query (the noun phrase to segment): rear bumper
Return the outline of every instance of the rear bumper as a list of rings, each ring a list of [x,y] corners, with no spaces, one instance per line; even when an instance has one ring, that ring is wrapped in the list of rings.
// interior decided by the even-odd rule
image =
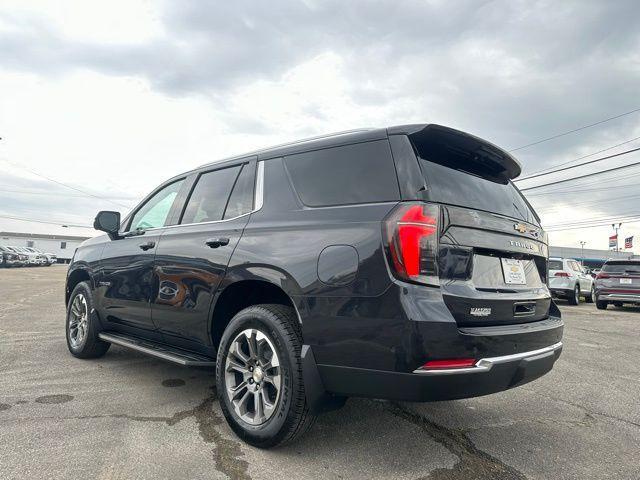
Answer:
[[[600,301],[616,302],[631,303],[636,303],[640,304],[640,292],[636,294],[628,293],[601,293],[597,295],[597,300]]]
[[[384,298],[360,299],[356,316],[341,315],[303,318],[303,334],[305,341],[313,351],[324,391],[338,396],[355,396],[412,401],[429,401],[473,397],[497,392],[529,382],[549,372],[560,353],[564,325],[557,307],[552,301],[548,319],[512,324],[463,327],[458,325],[446,305],[439,289],[431,289],[405,284],[400,290],[389,289]],[[477,359],[474,368],[451,372],[427,373],[417,370],[429,360],[458,359]],[[315,303],[327,311],[326,306],[337,301],[330,299]],[[373,311],[378,316],[370,316]]]
[[[394,400],[419,402],[458,399],[485,395],[502,391],[530,382],[549,372],[562,352],[562,342],[531,351],[496,357],[488,357],[479,360],[474,367],[448,370],[416,370],[411,373],[405,373],[321,365],[318,368],[327,390],[335,394],[349,396],[361,396]]]
[[[549,289],[552,295],[558,297],[568,297],[573,296],[574,292],[573,286],[572,288],[554,288],[550,287]]]

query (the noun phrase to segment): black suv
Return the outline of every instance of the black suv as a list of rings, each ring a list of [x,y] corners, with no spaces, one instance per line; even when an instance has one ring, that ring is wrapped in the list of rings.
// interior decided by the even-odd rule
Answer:
[[[215,367],[217,390],[223,412],[234,431],[252,446],[270,447],[290,440],[307,430],[317,413],[341,406],[349,396],[415,401],[456,399],[494,393],[528,382],[548,372],[560,354],[563,323],[547,286],[547,239],[532,208],[511,181],[522,171],[517,161],[502,149],[474,136],[438,125],[411,125],[380,129],[353,131],[284,145],[206,165],[168,180],[149,195],[122,222],[117,212],[100,212],[93,226],[109,234],[88,240],[77,249],[68,273],[66,288],[68,350],[78,358],[102,356],[113,343],[185,365]]]

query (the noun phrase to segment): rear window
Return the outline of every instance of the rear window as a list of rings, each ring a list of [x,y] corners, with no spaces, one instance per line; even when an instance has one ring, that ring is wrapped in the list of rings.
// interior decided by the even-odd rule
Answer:
[[[538,221],[520,193],[510,181],[505,184],[500,183],[481,177],[479,171],[469,172],[464,169],[464,165],[452,164],[444,158],[437,160],[420,158],[421,167],[429,188],[429,198],[434,201],[454,205],[491,212],[526,221],[538,225]]]
[[[602,268],[601,272],[612,273],[640,273],[640,263],[628,262],[618,262],[614,263],[605,263]]]
[[[285,163],[295,189],[304,205],[314,207],[392,201],[399,200],[399,189],[395,169],[387,140],[364,143],[324,149],[285,157]]]
[[[549,269],[552,270],[561,270],[563,269],[563,265],[561,260],[549,260]]]

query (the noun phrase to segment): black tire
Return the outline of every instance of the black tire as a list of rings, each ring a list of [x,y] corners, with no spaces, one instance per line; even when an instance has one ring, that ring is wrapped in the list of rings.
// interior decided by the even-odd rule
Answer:
[[[580,289],[579,285],[575,285],[573,292],[573,295],[570,295],[568,299],[570,305],[578,305],[580,300]]]
[[[101,357],[106,353],[111,344],[103,341],[98,338],[99,330],[99,325],[95,311],[91,289],[87,282],[80,282],[74,289],[69,299],[65,324],[66,337],[68,349],[73,356],[85,359]],[[73,328],[70,328],[74,320],[74,303],[81,296],[86,303],[86,320],[84,324],[82,340],[74,341]]]
[[[591,292],[587,295],[585,295],[585,299],[586,303],[593,303],[595,298],[595,288],[593,284],[592,285],[590,291]]]
[[[216,366],[216,385],[222,411],[231,428],[244,442],[259,448],[270,448],[292,441],[306,432],[314,423],[316,416],[310,412],[306,401],[301,359],[302,337],[295,312],[292,308],[280,305],[265,304],[249,307],[236,314],[225,329],[218,350]],[[280,363],[279,373],[281,378],[280,390],[272,415],[263,423],[254,425],[245,421],[237,414],[225,384],[226,363],[231,345],[247,329],[257,330],[268,338],[277,353]]]
[[[600,301],[596,299],[596,305],[597,309],[604,310],[608,309],[607,308],[608,302],[604,301]]]

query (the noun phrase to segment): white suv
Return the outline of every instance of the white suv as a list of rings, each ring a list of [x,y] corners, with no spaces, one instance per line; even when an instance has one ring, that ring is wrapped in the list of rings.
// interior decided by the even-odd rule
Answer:
[[[549,258],[549,288],[552,294],[557,297],[565,298],[573,305],[579,305],[580,297],[584,295],[586,302],[590,303],[594,301],[594,280],[575,259]]]

